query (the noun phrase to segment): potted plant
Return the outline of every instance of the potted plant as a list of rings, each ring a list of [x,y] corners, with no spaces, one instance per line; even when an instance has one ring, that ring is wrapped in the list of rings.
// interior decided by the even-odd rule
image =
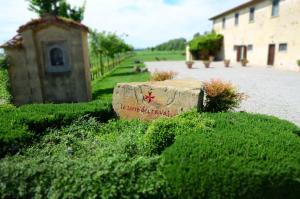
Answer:
[[[209,60],[204,60],[203,63],[205,66],[205,68],[209,68],[210,66],[211,61]]]
[[[245,58],[241,60],[242,66],[244,66],[244,67],[250,62]]]
[[[214,56],[209,56],[209,61],[212,62],[216,59],[215,58]]]
[[[230,65],[230,59],[225,59],[224,61],[224,65],[227,69]]]
[[[191,69],[194,63],[194,61],[186,61],[186,64],[189,69]]]

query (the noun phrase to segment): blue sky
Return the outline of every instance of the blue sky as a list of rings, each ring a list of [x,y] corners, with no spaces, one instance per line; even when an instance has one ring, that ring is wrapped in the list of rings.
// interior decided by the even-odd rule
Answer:
[[[156,45],[170,39],[182,37],[189,39],[197,32],[202,33],[211,30],[212,24],[208,19],[218,13],[243,3],[247,0],[87,0],[86,14],[83,23],[94,29],[101,31],[109,31],[118,33],[119,35],[123,35],[125,40],[137,48],[142,48]],[[25,0],[0,0],[0,42],[1,44],[14,36],[18,27],[32,19],[37,17],[35,14],[27,10],[28,4]],[[71,4],[81,5],[84,0],[68,0]]]
[[[171,5],[175,5],[180,3],[181,0],[164,0],[164,3]]]

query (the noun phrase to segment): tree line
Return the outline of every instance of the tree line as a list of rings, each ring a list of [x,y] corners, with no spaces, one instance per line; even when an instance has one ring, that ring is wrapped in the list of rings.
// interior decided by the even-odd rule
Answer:
[[[97,69],[97,73],[101,75],[104,75],[105,71],[105,67],[110,67],[110,66],[114,67],[115,65],[120,63],[122,59],[128,52],[132,52],[134,49],[131,45],[127,44],[122,38],[115,33],[108,32],[102,31],[104,32],[99,32],[96,30],[90,32],[89,42],[90,48],[90,52],[92,60],[91,61],[98,64],[94,64]]]
[[[164,51],[168,51],[183,50],[185,49],[187,41],[185,38],[180,38],[176,39],[173,39],[158,45],[151,49],[153,50]]]

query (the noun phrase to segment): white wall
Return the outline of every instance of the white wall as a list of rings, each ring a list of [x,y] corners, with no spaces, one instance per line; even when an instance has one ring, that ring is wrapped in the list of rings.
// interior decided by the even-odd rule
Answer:
[[[214,22],[213,28],[216,32],[224,35],[224,43],[225,47],[224,58],[231,59],[234,63],[236,60],[236,51],[234,51],[234,45],[246,45],[253,44],[253,50],[248,53],[248,59],[252,65],[267,65],[268,53],[269,44],[276,44],[274,67],[291,70],[298,70],[297,61],[300,57],[300,0],[281,0],[279,5],[279,17],[271,17],[272,7],[272,0],[266,0],[257,4],[240,10],[239,13],[239,24],[235,27],[234,18],[236,12],[226,15],[226,26],[224,30],[222,27],[222,21],[223,17],[218,18]],[[250,7],[255,7],[255,18],[254,22],[249,22],[249,11]],[[288,43],[288,48],[287,52],[279,52],[279,43]]]

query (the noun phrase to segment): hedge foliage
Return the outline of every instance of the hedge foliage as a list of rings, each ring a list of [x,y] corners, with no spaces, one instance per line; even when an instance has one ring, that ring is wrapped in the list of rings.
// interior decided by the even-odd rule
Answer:
[[[273,117],[243,113],[210,113],[201,114],[192,112],[170,119],[162,119],[149,123],[119,120],[109,122],[105,124],[98,122],[94,119],[82,119],[68,127],[57,130],[53,130],[46,134],[39,143],[32,146],[20,154],[0,160],[0,198],[169,198],[286,198],[298,198],[300,187],[300,147],[299,128],[288,122],[277,119]],[[175,140],[170,139],[168,134],[175,135]],[[150,149],[155,149],[153,153],[146,153]]]
[[[58,128],[62,126],[70,124],[73,121],[85,115],[95,117],[102,121],[106,121],[114,116],[113,115],[111,105],[105,104],[98,101],[94,101],[89,103],[69,104],[62,104],[58,105],[52,104],[40,104],[28,105],[18,108],[8,105],[0,106],[0,154],[0,158],[9,153],[16,153],[25,146],[32,143],[34,139],[39,137],[48,128]]]
[[[257,115],[251,115],[244,113],[219,113],[208,115],[215,120],[215,125],[212,131],[201,130],[196,133],[192,132],[189,136],[180,136],[173,145],[163,152],[162,157],[164,161],[160,164],[174,198],[271,198],[298,198],[300,194],[300,140],[299,136],[292,132],[297,132],[297,127],[287,122],[272,117]]]
[[[223,35],[218,34],[214,33],[208,33],[210,34],[202,35],[198,36],[189,42],[190,51],[194,54],[200,53],[203,59],[208,59],[209,56],[216,56],[217,52],[221,49],[223,40]]]
[[[8,75],[7,67],[8,67],[7,59],[6,57],[2,58],[0,56],[0,105],[4,103],[6,103],[10,102],[11,98],[11,96],[9,92],[10,88],[9,80]]]
[[[143,141],[145,154],[158,155],[168,147],[171,146],[179,135],[187,135],[192,132],[196,132],[202,129],[208,129],[213,123],[213,121],[208,119],[203,115],[200,114],[195,111],[187,113],[177,116],[171,119],[167,119],[163,118],[157,120],[151,123],[145,134]]]
[[[83,120],[61,130],[55,130],[44,136],[41,142],[28,150],[23,155],[19,155],[6,159],[0,163],[0,195],[3,198],[110,198],[158,198],[163,195],[164,179],[157,170],[157,165],[159,162],[159,156],[150,156],[152,157],[141,156],[138,150],[138,140],[142,138],[144,132],[147,128],[147,125],[138,121],[129,122],[123,121],[112,121],[107,124],[102,125],[92,118],[87,121]]]

